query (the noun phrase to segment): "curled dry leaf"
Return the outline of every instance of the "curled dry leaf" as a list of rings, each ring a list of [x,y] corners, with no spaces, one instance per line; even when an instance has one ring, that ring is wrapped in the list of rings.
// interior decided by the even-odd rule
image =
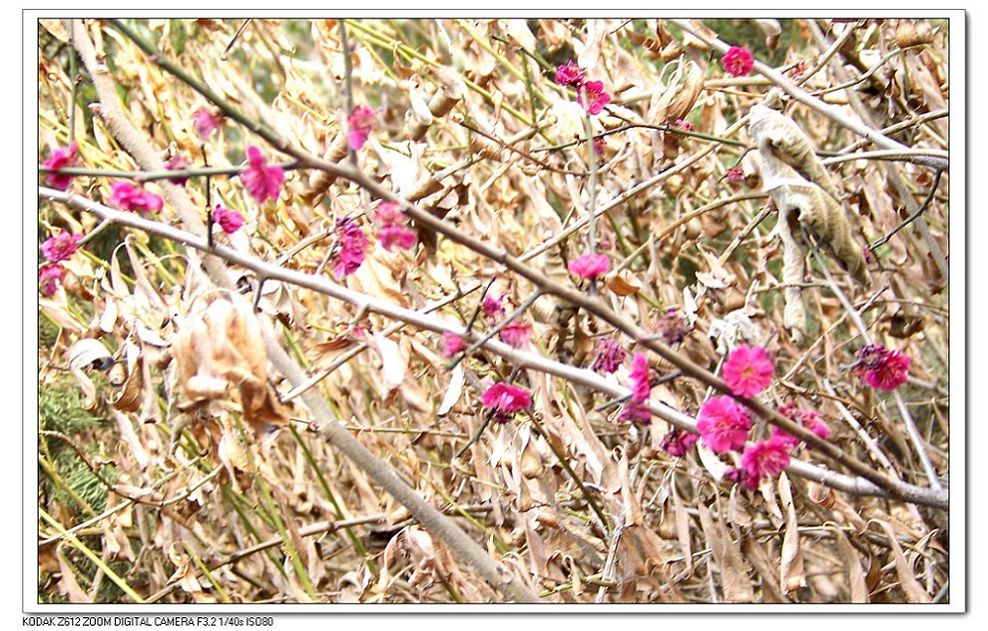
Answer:
[[[172,343],[172,352],[178,372],[178,380],[187,400],[182,408],[187,410],[200,407],[214,400],[225,400],[233,388],[239,392],[244,419],[259,433],[263,431],[266,423],[283,424],[287,418],[287,413],[268,383],[267,358],[258,319],[244,299],[235,294],[230,296],[215,294],[196,301],[189,313],[182,321]]]

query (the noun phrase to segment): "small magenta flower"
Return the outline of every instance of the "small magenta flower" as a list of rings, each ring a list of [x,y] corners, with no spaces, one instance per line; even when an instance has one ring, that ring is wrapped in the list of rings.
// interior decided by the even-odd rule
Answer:
[[[118,182],[111,185],[110,206],[125,211],[146,213],[160,211],[163,207],[163,200],[158,196],[128,182]]]
[[[443,331],[443,354],[446,359],[451,358],[466,348],[466,341],[462,336],[448,331]]]
[[[799,423],[825,441],[831,434],[831,430],[821,419],[821,414],[816,410],[807,408],[797,409],[793,401],[789,401],[777,408],[778,412],[784,416]],[[777,427],[772,427],[772,435],[790,444],[790,448],[794,449],[800,445],[801,440]]]
[[[530,392],[523,388],[502,382],[498,382],[490,386],[482,395],[482,403],[486,408],[494,410],[494,420],[499,423],[505,423],[511,420],[515,412],[530,407],[532,401]]]
[[[53,263],[57,263],[61,261],[68,260],[78,250],[78,242],[82,239],[82,235],[76,235],[66,232],[61,232],[60,234],[50,237],[43,242],[41,247],[42,253],[47,260]]]
[[[880,344],[873,344],[863,347],[859,353],[859,359],[860,363],[857,369],[859,376],[872,388],[890,392],[896,389],[907,381],[911,358],[896,350],[890,350]]]
[[[728,182],[732,184],[741,184],[744,180],[744,175],[743,170],[740,166],[736,166],[727,170],[725,176]]]
[[[648,426],[651,422],[651,414],[647,407],[643,404],[630,401],[623,406],[618,418],[621,421],[637,423]]]
[[[585,79],[585,73],[584,69],[575,64],[573,60],[569,60],[564,64],[557,67],[555,74],[555,82],[560,85],[565,86],[572,85],[579,86],[583,84]]]
[[[165,170],[176,171],[180,171],[186,169],[188,166],[188,162],[184,156],[176,153],[167,160],[164,164]],[[184,185],[188,178],[186,177],[176,177],[174,178],[169,178],[168,181],[177,185]]]
[[[389,251],[396,245],[403,249],[411,249],[417,241],[417,233],[405,225],[406,219],[399,205],[395,202],[385,201],[380,204],[374,217],[375,221],[381,226],[378,231],[378,240],[385,249]]]
[[[607,147],[607,143],[603,137],[599,137],[594,139],[593,144],[593,148],[594,152],[597,157],[604,157]]]
[[[689,120],[681,119],[676,119],[675,123],[676,127],[680,128],[681,130],[690,132],[694,131],[694,126]]]
[[[377,235],[378,240],[385,249],[389,251],[396,245],[402,249],[412,249],[417,241],[417,235],[415,231],[404,226],[394,225],[389,225],[379,228]]]
[[[764,347],[750,347],[745,344],[736,348],[731,354],[723,367],[723,377],[734,394],[750,398],[764,391],[771,383],[774,371],[774,367]]]
[[[731,397],[726,395],[712,397],[705,402],[701,408],[697,424],[704,445],[716,453],[725,453],[742,448],[747,438],[752,424],[745,409]]]
[[[484,298],[482,304],[482,309],[485,315],[488,319],[495,320],[501,317],[505,312],[505,308],[503,304],[504,294],[496,298],[488,293]]]
[[[193,114],[193,124],[196,132],[202,140],[207,140],[210,135],[219,130],[222,123],[222,115],[215,113],[204,107],[202,107]]]
[[[605,254],[589,252],[578,257],[569,263],[568,268],[571,273],[586,279],[593,279],[608,272],[610,268],[610,262],[609,257]]]
[[[787,448],[791,451],[797,449],[801,443],[800,439],[796,437],[777,426],[772,426],[771,437],[786,444]]]
[[[793,78],[800,78],[807,69],[807,62],[804,60],[799,60],[795,65],[792,70]]]
[[[212,213],[214,222],[218,223],[225,234],[233,234],[243,226],[245,222],[243,217],[239,212],[225,208],[218,203]]]
[[[663,438],[660,445],[662,449],[672,456],[677,457],[685,456],[695,445],[699,437],[695,434],[678,428],[672,428]]]
[[[43,166],[48,169],[58,169],[75,166],[78,158],[78,147],[77,143],[73,142],[66,148],[54,148],[51,152],[49,158],[43,162]],[[65,174],[49,173],[46,177],[49,184],[56,189],[63,190],[67,189],[73,176]]]
[[[773,479],[783,472],[790,462],[789,447],[786,441],[776,436],[767,440],[760,441],[746,446],[741,456],[741,464],[744,471],[744,485],[752,489],[757,488],[763,479]]]
[[[339,249],[337,256],[337,262],[334,268],[334,276],[339,280],[355,272],[363,262],[368,245],[367,239],[358,223],[349,217],[338,220],[335,227]]]
[[[609,374],[614,373],[627,357],[627,353],[617,340],[610,338],[600,338],[597,345],[597,355],[592,366],[594,371]]]
[[[578,91],[577,102],[582,105],[590,115],[598,115],[611,100],[611,96],[605,91],[603,82],[599,81],[587,81],[581,85],[582,89]],[[584,96],[586,97],[586,105],[583,100]]]
[[[532,327],[529,323],[523,322],[511,322],[501,328],[500,335],[501,340],[514,348],[523,348],[528,345],[532,334]]]
[[[376,116],[374,110],[367,106],[362,105],[354,107],[347,120],[349,130],[348,137],[348,141],[349,147],[355,151],[361,149],[367,140],[373,128]]]
[[[743,47],[732,46],[722,58],[722,64],[726,72],[735,77],[745,76],[751,72],[754,62],[753,56],[749,50]]]
[[[268,199],[277,200],[281,186],[285,180],[284,170],[277,166],[269,166],[259,148],[255,146],[248,146],[247,151],[248,165],[240,174],[240,178],[245,188],[254,198],[258,204],[262,204]]]
[[[637,353],[633,356],[632,363],[632,369],[629,375],[632,381],[632,401],[635,403],[643,403],[649,398],[651,387],[651,373],[647,356],[643,353]]]
[[[64,268],[58,263],[46,263],[39,268],[39,288],[42,294],[46,296],[52,296],[64,279],[66,272]]]

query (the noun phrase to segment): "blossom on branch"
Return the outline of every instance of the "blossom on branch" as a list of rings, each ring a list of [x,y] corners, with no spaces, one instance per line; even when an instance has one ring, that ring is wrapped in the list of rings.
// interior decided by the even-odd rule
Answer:
[[[499,423],[505,423],[511,420],[515,412],[527,408],[531,405],[531,393],[523,388],[502,382],[498,382],[490,386],[482,395],[482,402],[485,407],[494,411],[494,420]]]
[[[218,223],[225,234],[233,234],[244,225],[244,218],[239,212],[225,208],[219,204],[217,204],[212,214],[214,222]]]
[[[146,213],[160,211],[163,207],[163,200],[158,196],[128,182],[116,182],[111,187],[110,206],[125,211]]]
[[[568,268],[571,273],[586,279],[593,279],[608,272],[610,268],[610,258],[605,254],[589,252],[578,257],[569,263]]]
[[[347,122],[349,130],[348,137],[348,146],[355,151],[361,149],[367,140],[372,130],[376,115],[373,109],[367,106],[361,105],[353,108],[352,113],[347,117]]]
[[[500,339],[514,348],[521,349],[528,345],[532,334],[532,328],[530,324],[523,322],[512,322],[503,326],[500,332]]]
[[[584,106],[585,110],[591,115],[598,115],[611,100],[611,96],[605,91],[603,82],[599,81],[586,81],[578,91],[577,100],[579,104]],[[587,100],[584,104],[584,96]]]
[[[730,355],[723,367],[723,377],[734,394],[750,398],[762,392],[771,384],[774,368],[766,350],[762,347],[752,347],[743,345],[736,348]]]
[[[602,338],[598,341],[597,348],[597,355],[592,366],[594,371],[609,374],[614,373],[627,357],[627,353],[617,340],[610,338]]]
[[[339,248],[336,265],[334,267],[334,276],[340,280],[356,271],[364,260],[366,251],[369,244],[367,239],[358,223],[350,218],[344,218],[337,221],[336,228],[337,241]]]
[[[202,107],[197,110],[193,115],[193,125],[196,132],[203,141],[207,140],[214,132],[218,131],[222,123],[222,115],[212,112],[208,108]]]
[[[911,363],[911,358],[896,350],[890,350],[879,344],[871,344],[862,348],[859,354],[859,364],[856,370],[859,376],[872,388],[890,392],[894,390],[906,382],[908,378],[908,373]]]
[[[584,83],[585,79],[585,70],[573,62],[573,60],[569,60],[564,64],[557,67],[555,74],[555,82],[560,85],[565,86],[573,85],[578,87]]]
[[[248,146],[247,151],[248,165],[240,174],[240,178],[245,188],[258,203],[262,204],[268,199],[276,200],[280,193],[280,189],[285,180],[284,170],[278,166],[269,166],[259,148],[255,146]]]
[[[726,72],[734,77],[744,76],[750,73],[754,64],[754,60],[750,51],[745,47],[732,46],[722,58],[722,64]]]
[[[632,363],[632,369],[630,373],[630,377],[632,381],[632,401],[635,403],[643,403],[649,398],[651,387],[651,372],[647,356],[643,353],[637,353],[633,356]]]
[[[78,147],[77,143],[73,142],[66,148],[54,148],[51,153],[49,158],[43,162],[43,166],[48,169],[58,169],[75,166],[78,158]],[[61,190],[67,189],[73,176],[68,174],[50,173],[46,177],[49,184],[54,188]]]
[[[743,480],[745,486],[752,489],[757,488],[765,478],[771,479],[777,477],[790,463],[789,447],[786,441],[776,437],[746,445],[741,457],[741,464],[745,474]]]
[[[69,259],[78,250],[78,242],[82,239],[82,235],[77,235],[66,232],[61,232],[60,234],[50,237],[43,242],[41,247],[42,253],[48,261],[55,263]]]
[[[726,395],[712,397],[705,402],[701,408],[697,424],[697,428],[701,436],[704,445],[716,453],[721,454],[740,449],[746,441],[751,427],[751,422],[745,409],[731,397]]]
[[[50,296],[54,294],[58,286],[64,279],[66,271],[59,263],[48,263],[43,265],[39,269],[39,288],[42,294],[46,296]]]
[[[462,336],[445,330],[442,335],[443,337],[443,354],[446,359],[451,358],[466,348],[466,341]]]

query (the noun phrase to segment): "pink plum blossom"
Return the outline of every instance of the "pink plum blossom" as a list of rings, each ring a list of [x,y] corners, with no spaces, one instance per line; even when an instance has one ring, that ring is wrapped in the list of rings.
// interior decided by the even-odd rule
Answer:
[[[60,234],[50,237],[43,242],[41,247],[42,253],[48,261],[55,263],[69,259],[78,250],[78,242],[82,239],[82,235],[77,235],[66,232],[61,232]]]
[[[163,207],[163,200],[158,196],[128,182],[115,182],[111,187],[110,206],[121,210],[144,213],[160,211]]]
[[[278,166],[269,166],[259,148],[255,146],[248,146],[247,151],[248,165],[240,174],[241,181],[246,189],[259,204],[263,204],[268,199],[277,200],[281,187],[285,180],[284,170]]]
[[[64,268],[58,263],[49,263],[42,265],[39,269],[39,288],[42,294],[46,296],[52,296],[64,279],[66,272]]]
[[[651,373],[648,360],[646,355],[642,353],[637,353],[633,356],[632,363],[632,369],[630,373],[630,377],[632,381],[632,401],[635,403],[643,403],[649,398],[651,387]]]
[[[762,347],[752,347],[745,345],[741,345],[732,352],[723,367],[723,377],[733,393],[740,396],[752,397],[762,392],[771,384],[774,368],[766,350]]]
[[[735,77],[745,76],[751,72],[754,64],[754,60],[750,51],[743,47],[732,46],[722,58],[722,64],[726,72]]]
[[[351,218],[344,218],[337,221],[336,228],[337,241],[339,248],[336,265],[334,267],[334,275],[338,281],[354,272],[360,267],[364,260],[366,251],[369,244],[359,224]]]
[[[500,334],[501,340],[514,348],[523,348],[528,345],[532,334],[532,327],[529,323],[523,322],[511,322],[502,327]]]
[[[557,67],[555,74],[555,82],[560,85],[564,86],[573,85],[578,86],[582,85],[585,79],[585,73],[584,69],[575,64],[572,59]]]
[[[751,422],[745,409],[730,396],[722,395],[712,397],[705,402],[701,408],[697,424],[704,445],[716,453],[726,453],[730,451],[741,449],[748,437],[748,433],[751,427]]]
[[[745,473],[744,484],[749,488],[755,488],[766,478],[771,479],[777,477],[790,463],[789,447],[786,441],[776,437],[746,445],[740,459]]]
[[[908,373],[911,363],[911,358],[896,350],[890,350],[880,344],[872,344],[862,348],[859,355],[860,364],[857,369],[859,376],[872,388],[890,392],[894,390],[906,382],[908,378]]]
[[[672,428],[663,438],[660,445],[662,449],[672,456],[677,457],[685,456],[696,443],[699,437],[695,434],[678,428]]]
[[[204,107],[202,107],[193,114],[193,124],[196,132],[202,140],[207,140],[210,135],[219,130],[222,122],[222,115],[215,113]]]
[[[531,405],[531,393],[523,388],[502,382],[498,382],[490,386],[482,395],[482,402],[485,407],[494,411],[494,420],[499,423],[505,423],[511,420],[515,412],[527,408]]]
[[[48,169],[58,169],[75,166],[78,158],[78,143],[72,142],[67,148],[54,148],[51,153],[48,159],[43,162],[43,166]],[[45,177],[51,186],[60,190],[66,190],[68,187],[73,176],[66,174],[50,173]]]
[[[229,234],[233,234],[244,225],[244,218],[239,212],[229,209],[217,204],[213,212],[213,220],[220,226],[224,233]]]
[[[355,151],[361,149],[367,140],[372,130],[375,119],[375,112],[368,106],[361,105],[354,107],[347,120],[349,130],[348,137],[348,146]]]
[[[446,359],[451,358],[466,348],[466,341],[462,336],[445,330],[443,333],[443,354]]]
[[[597,345],[597,355],[592,366],[594,371],[601,372],[608,374],[614,373],[627,357],[627,353],[617,340],[610,338],[600,338]]]
[[[586,279],[593,279],[608,272],[610,268],[610,262],[609,257],[605,254],[589,252],[578,257],[569,263],[568,268],[571,273]]]
[[[598,115],[611,100],[611,96],[605,91],[603,82],[599,81],[586,81],[578,91],[577,102],[582,105],[590,115]],[[584,104],[584,96],[587,100]]]

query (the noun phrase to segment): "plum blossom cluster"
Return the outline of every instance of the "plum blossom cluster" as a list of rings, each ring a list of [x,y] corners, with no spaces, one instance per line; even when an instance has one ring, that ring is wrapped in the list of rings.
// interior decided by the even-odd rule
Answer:
[[[39,268],[39,287],[42,293],[47,296],[53,295],[65,277],[66,271],[62,266],[60,262],[70,259],[78,249],[78,242],[82,239],[81,235],[76,235],[66,232],[61,232],[60,234],[50,237],[43,242],[41,248],[43,256],[49,261]]]
[[[657,325],[657,329],[658,333],[666,344],[670,345],[674,345],[683,341],[690,332],[685,319],[679,312],[678,307],[669,307]]]
[[[373,109],[367,106],[362,105],[354,107],[347,119],[348,129],[348,146],[355,151],[360,150],[369,137],[374,125],[376,115]]]
[[[75,166],[78,160],[78,143],[72,142],[67,148],[53,148],[49,157],[43,162],[43,166],[47,169],[55,170]],[[49,173],[46,177],[49,184],[54,188],[61,190],[66,190],[70,183],[72,176],[67,174],[53,173]]]
[[[745,76],[750,73],[754,65],[754,60],[750,51],[745,47],[731,46],[722,58],[722,64],[725,71],[733,77]]]
[[[762,347],[753,347],[742,345],[733,350],[723,367],[723,378],[734,394],[750,398],[764,391],[771,383],[774,370],[773,364],[766,350]]]
[[[276,200],[280,193],[280,189],[285,180],[284,170],[276,165],[268,165],[266,160],[260,149],[255,146],[248,146],[247,151],[248,166],[240,173],[240,179],[248,193],[256,200],[258,204],[262,204],[268,199]]]
[[[891,392],[906,382],[912,359],[897,350],[891,350],[880,344],[869,344],[860,350],[858,356],[858,363],[855,370],[858,375],[866,384],[875,389]]]
[[[591,115],[598,115],[611,100],[611,95],[605,91],[603,81],[586,81],[586,71],[571,60],[556,68],[555,79],[557,84],[565,86],[573,86],[577,93],[577,102]]]
[[[490,386],[482,395],[482,402],[485,408],[493,411],[493,420],[502,424],[512,420],[516,412],[531,406],[531,393],[524,388],[501,382],[497,382]]]
[[[334,275],[338,281],[355,272],[363,262],[369,243],[360,226],[356,221],[349,217],[345,217],[338,220],[335,227],[338,249],[336,256],[336,263],[334,267]]]
[[[374,218],[379,227],[377,237],[380,244],[389,251],[396,245],[402,249],[411,249],[417,241],[417,234],[406,225],[406,219],[398,204],[390,201],[380,203]]]
[[[115,182],[111,187],[110,206],[121,210],[144,213],[160,211],[163,207],[163,201],[161,197],[129,182]]]

